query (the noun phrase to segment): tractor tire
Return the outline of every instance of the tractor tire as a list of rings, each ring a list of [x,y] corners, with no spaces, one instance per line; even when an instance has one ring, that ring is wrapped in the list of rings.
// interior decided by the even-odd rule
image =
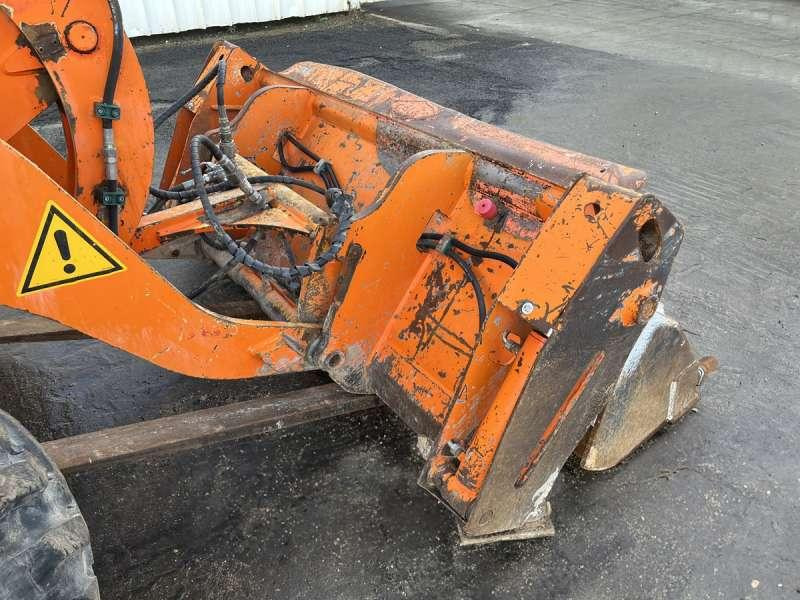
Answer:
[[[14,419],[0,410],[0,600],[99,600],[98,583],[93,571],[93,559],[88,528],[62,474],[33,437]]]

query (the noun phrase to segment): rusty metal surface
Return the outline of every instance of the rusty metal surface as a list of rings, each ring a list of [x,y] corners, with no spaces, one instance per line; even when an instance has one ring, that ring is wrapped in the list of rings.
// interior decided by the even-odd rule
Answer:
[[[460,549],[450,515],[414,486],[414,474],[420,468],[410,431],[384,410],[371,416],[320,423],[298,431],[85,474],[73,479],[82,508],[91,516],[101,585],[124,600],[157,597],[250,598],[278,588],[288,598],[402,596],[619,598],[780,596],[794,593],[797,517],[795,502],[797,450],[791,363],[797,354],[787,349],[798,323],[791,289],[797,269],[790,252],[776,252],[794,239],[794,195],[784,184],[798,145],[777,122],[792,124],[797,100],[763,80],[729,79],[712,72],[670,68],[657,60],[638,63],[614,56],[496,34],[485,19],[479,31],[455,27],[452,34],[415,30],[373,18],[331,18],[323,23],[298,23],[267,31],[245,29],[232,35],[255,54],[279,69],[302,57],[348,65],[479,118],[570,147],[647,166],[653,185],[690,227],[666,294],[666,304],[691,331],[692,346],[724,356],[722,371],[705,385],[703,402],[678,427],[670,427],[617,470],[591,474],[569,465],[552,491],[557,538]],[[61,427],[70,408],[73,427],[91,427],[98,418],[112,418],[124,397],[132,421],[167,397],[203,404],[210,393],[241,394],[271,381],[209,382],[177,377],[93,342],[82,342],[44,346],[4,348],[2,352],[57,374],[70,394],[53,407],[55,425]],[[162,89],[159,99],[175,97],[190,84],[210,41],[206,35],[155,41],[142,52],[152,86]],[[410,6],[406,1],[369,6],[406,5],[408,21],[440,14],[441,2]],[[625,45],[632,37],[615,22],[597,21],[597,4],[575,3]],[[539,23],[548,10],[523,12],[515,13],[519,27]],[[745,190],[761,188],[766,173],[769,201],[754,206]],[[691,25],[710,25],[710,19],[693,11]],[[725,35],[731,19],[716,21],[714,31]],[[679,19],[652,19],[656,30]],[[447,2],[458,9],[459,24],[465,17],[462,2]],[[105,394],[97,379],[114,386],[115,394]],[[103,364],[86,376],[86,360]],[[740,157],[747,156],[753,168],[742,169]]]
[[[560,148],[513,134],[468,117],[368,76],[349,69],[302,61],[283,72],[287,77],[337,97],[344,98],[379,114],[386,120],[401,123],[435,137],[441,146],[442,141],[454,147],[469,150],[516,169],[527,171],[563,187],[568,187],[584,172],[609,182],[634,189],[643,189],[647,177],[641,171]]]
[[[642,328],[638,323],[627,327],[612,318],[620,299],[647,279],[663,284],[682,239],[682,231],[672,216],[653,199],[645,197],[637,201],[635,210],[608,244],[593,270],[566,308],[560,321],[541,353],[499,446],[482,492],[470,512],[465,528],[467,534],[476,535],[513,530],[523,525],[529,515],[541,509],[564,463],[569,457],[602,407],[606,390],[616,382],[619,373]],[[656,215],[664,235],[659,258],[648,263],[641,261],[629,263],[627,269],[619,269],[624,258],[639,253],[639,229],[635,223],[642,214]],[[572,401],[569,418],[554,423],[553,418],[567,401]],[[581,393],[575,399],[570,396],[581,376],[591,375]],[[601,357],[593,372],[587,368]]]
[[[0,176],[5,182],[7,191],[14,196],[28,198],[27,203],[0,205],[0,225],[16,231],[5,247],[6,259],[0,266],[0,302],[8,306],[46,316],[153,362],[178,371],[209,377],[214,375],[235,378],[309,369],[304,357],[282,342],[282,334],[292,332],[299,340],[309,340],[318,334],[319,326],[311,324],[253,321],[228,318],[213,313],[194,304],[153,270],[142,258],[50,179],[44,178],[37,166],[0,140]],[[30,295],[18,296],[18,285],[24,276],[28,257],[49,202],[56,202],[69,218],[125,267],[109,276],[90,279],[77,285],[60,286]]]
[[[246,201],[238,191],[218,193],[211,201],[216,218],[196,201],[144,216],[129,247],[80,206],[81,196],[60,188],[39,169],[53,158],[45,153],[38,166],[18,152],[37,145],[28,133],[16,148],[0,142],[0,172],[15,195],[25,189],[32,199],[21,209],[0,208],[0,222],[21,234],[10,243],[0,302],[52,318],[159,365],[188,375],[226,379],[322,369],[348,391],[378,395],[434,447],[419,482],[459,517],[466,537],[518,536],[551,529],[542,510],[559,471],[598,415],[639,331],[653,315],[683,233],[673,217],[654,197],[641,195],[643,172],[506,132],[359,73],[333,66],[304,62],[276,73],[233,44],[217,43],[206,62],[205,73],[224,57],[232,75],[225,83],[225,106],[221,108],[213,81],[180,111],[161,182],[175,185],[189,167],[189,139],[196,134],[217,135],[219,108],[231,117],[240,168],[250,175],[293,173],[295,189],[270,185],[267,208]],[[162,247],[161,256],[204,255],[256,300],[268,320],[254,321],[224,317],[196,305],[159,277],[139,255]],[[74,281],[63,277],[77,268],[59,243],[49,239],[53,212],[78,235],[87,256],[111,261],[113,270],[88,270]],[[340,186],[351,200],[356,219],[333,223],[327,206],[341,196]],[[186,243],[211,230],[226,230],[230,252]],[[331,157],[339,182],[316,188],[324,159]],[[284,267],[306,263],[303,283],[288,268],[271,280],[263,263]],[[50,248],[47,281],[31,286],[44,247]],[[40,60],[52,55],[50,29],[40,27]],[[335,244],[342,257],[321,264],[313,260]],[[77,145],[81,159],[93,158],[86,146]],[[138,121],[150,128],[149,114]]]

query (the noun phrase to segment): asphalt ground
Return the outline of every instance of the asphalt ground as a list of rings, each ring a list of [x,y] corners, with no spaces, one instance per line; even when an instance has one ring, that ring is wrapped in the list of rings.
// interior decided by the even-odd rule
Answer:
[[[150,39],[136,43],[157,111],[191,85],[214,39],[225,36],[277,70],[304,59],[352,67],[479,118],[531,137],[647,170],[650,187],[684,223],[687,236],[665,293],[666,309],[683,323],[698,353],[718,355],[722,368],[705,386],[700,410],[658,435],[622,465],[598,475],[567,466],[552,493],[556,538],[469,548],[459,548],[452,518],[414,483],[421,466],[410,431],[386,409],[338,419],[281,433],[70,477],[93,536],[97,571],[105,598],[147,600],[290,598],[800,598],[800,447],[797,366],[800,355],[797,176],[800,153],[800,79],[798,65],[800,7],[793,3],[676,2],[639,8],[623,2],[430,2],[395,0],[369,6],[372,13]],[[223,383],[199,381],[168,373],[95,341],[0,347],[0,403],[45,439],[248,398],[257,391],[293,389],[318,375]],[[182,287],[204,274],[182,273]],[[160,157],[169,140],[159,136]]]

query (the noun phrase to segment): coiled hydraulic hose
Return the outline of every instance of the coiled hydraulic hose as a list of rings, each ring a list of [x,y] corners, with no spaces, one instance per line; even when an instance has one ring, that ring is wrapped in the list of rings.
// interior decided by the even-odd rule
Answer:
[[[236,149],[229,120],[227,114],[224,91],[227,71],[227,59],[223,56],[214,68],[187,94],[181,99],[194,97],[196,90],[202,89],[212,80],[211,73],[216,77],[216,83],[220,140],[220,148],[230,164],[220,165],[225,167],[226,179],[232,185],[226,186],[226,182],[217,183],[209,190],[215,192],[233,188],[234,184],[240,188],[247,198],[261,208],[266,208],[268,204],[264,196],[256,190],[240,169],[236,168],[232,161],[236,154]],[[148,212],[155,212],[162,209],[166,200],[177,200],[182,202],[193,199],[197,196],[197,192],[191,189],[163,190],[151,187],[150,192],[157,200]],[[209,177],[204,173],[203,178],[203,188],[208,192],[205,186]],[[177,106],[182,106],[176,102],[167,112]]]
[[[326,184],[324,188],[299,178],[277,175],[246,177],[234,161],[236,150],[226,108],[224,90],[227,72],[227,60],[223,57],[212,70],[189,91],[159,116],[155,123],[156,129],[211,82],[216,76],[217,98],[219,117],[220,146],[204,135],[197,135],[190,142],[190,154],[193,185],[166,190],[150,187],[150,193],[158,199],[149,212],[160,210],[166,200],[176,200],[182,203],[199,197],[207,218],[217,236],[208,238],[209,244],[227,251],[232,255],[231,264],[243,264],[265,275],[278,280],[296,280],[319,271],[337,256],[346,239],[354,217],[352,198],[340,189],[335,173],[330,163],[321,159],[290,134],[292,143],[317,162],[316,166],[293,168],[289,170],[312,170],[320,175]],[[267,199],[252,185],[274,183],[302,187],[325,196],[332,211],[338,219],[338,227],[332,237],[329,248],[312,261],[289,267],[279,267],[262,262],[251,255],[249,248],[240,246],[225,230],[214,211],[208,193],[239,187],[248,198],[261,208],[268,207]],[[203,173],[203,164],[201,156],[203,149],[207,150],[225,172],[225,181],[210,182],[216,177]],[[283,163],[282,137],[279,143],[279,154]]]
[[[267,276],[277,279],[292,279],[309,276],[320,270],[337,256],[346,239],[354,217],[352,198],[337,188],[331,188],[325,191],[333,212],[339,222],[328,249],[312,261],[290,267],[281,267],[267,264],[253,257],[227,233],[214,212],[203,177],[201,151],[207,149],[223,168],[234,178],[239,170],[236,166],[211,139],[203,135],[196,135],[190,143],[190,152],[193,178],[195,182],[195,189],[203,206],[205,214],[217,237],[217,241],[228,251],[237,263],[241,263]],[[267,177],[273,178],[279,176],[262,176]]]

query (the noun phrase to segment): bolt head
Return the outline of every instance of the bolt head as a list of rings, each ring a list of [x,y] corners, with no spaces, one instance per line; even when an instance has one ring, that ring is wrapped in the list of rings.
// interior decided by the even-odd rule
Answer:
[[[529,301],[524,301],[521,305],[519,310],[522,315],[527,316],[531,315],[535,311],[536,306],[533,302]]]
[[[659,300],[657,296],[653,295],[643,299],[640,303],[636,321],[640,324],[645,324],[652,318],[656,311],[658,306]]]

